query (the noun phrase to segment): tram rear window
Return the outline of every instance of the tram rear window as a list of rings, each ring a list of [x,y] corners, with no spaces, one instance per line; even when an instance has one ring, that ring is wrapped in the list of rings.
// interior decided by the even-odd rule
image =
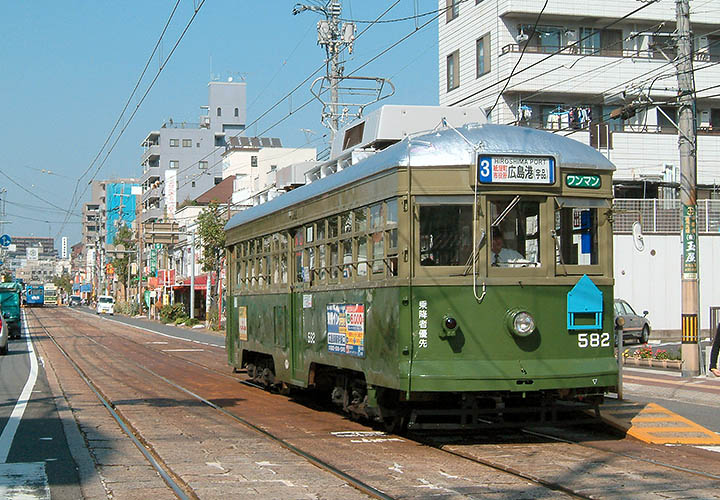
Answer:
[[[472,249],[472,205],[434,205],[420,207],[420,262],[422,266],[454,266],[467,265]]]
[[[562,265],[598,265],[598,223],[597,208],[592,208],[563,207],[555,211],[556,263]]]

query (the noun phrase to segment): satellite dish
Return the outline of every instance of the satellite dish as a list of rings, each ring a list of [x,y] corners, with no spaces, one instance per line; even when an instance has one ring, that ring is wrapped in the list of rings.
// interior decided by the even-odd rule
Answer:
[[[632,226],[632,230],[633,242],[636,249],[640,252],[644,251],[645,246],[644,241],[644,237],[642,233],[642,229],[641,225],[639,221],[635,221]]]

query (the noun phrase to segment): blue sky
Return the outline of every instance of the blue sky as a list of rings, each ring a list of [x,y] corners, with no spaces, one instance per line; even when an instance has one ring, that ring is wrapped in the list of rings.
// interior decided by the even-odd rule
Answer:
[[[68,208],[78,178],[93,162],[124,106],[176,2],[155,0],[111,2],[105,0],[62,2],[43,0],[20,2],[5,0],[0,25],[0,90],[3,118],[0,128],[0,143],[3,153],[0,168],[0,186],[7,188],[8,233],[19,236],[68,236],[71,244],[79,241],[81,204],[90,200],[88,192],[73,209],[76,214],[60,233],[62,215],[57,207]],[[318,13],[291,14],[296,1],[277,0],[251,1],[206,0],[187,32],[96,178],[140,177],[140,142],[150,130],[156,129],[166,120],[197,122],[207,98],[207,84],[212,77],[241,79],[247,82],[248,124],[254,121],[324,63],[325,51],[316,44]],[[359,71],[357,75],[390,77],[397,93],[383,103],[434,105],[438,102],[437,22],[432,15],[413,20],[374,25],[359,38],[345,65],[348,74],[411,32],[415,34]],[[320,107],[316,102],[299,111],[295,110],[311,97],[306,84],[250,129],[248,133],[280,137],[285,145],[297,147],[327,132],[320,122]],[[122,123],[123,127],[154,76],[202,0],[181,0],[161,45]],[[343,0],[343,19],[373,20],[395,2]],[[397,19],[438,9],[437,0],[401,0],[382,19]],[[292,112],[291,116],[271,130],[265,130]],[[90,179],[88,174],[80,184],[81,191]],[[358,22],[358,34],[369,25]],[[319,141],[311,144],[323,148]]]

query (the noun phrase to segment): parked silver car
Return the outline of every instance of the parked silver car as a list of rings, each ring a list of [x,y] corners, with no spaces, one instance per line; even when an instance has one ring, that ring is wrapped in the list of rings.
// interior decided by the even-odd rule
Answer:
[[[646,343],[650,337],[651,327],[647,318],[648,311],[644,311],[642,316],[638,315],[630,305],[625,300],[619,299],[615,299],[614,304],[614,312],[615,318],[620,317],[624,317],[623,337],[623,341],[629,338],[637,339],[639,343]]]

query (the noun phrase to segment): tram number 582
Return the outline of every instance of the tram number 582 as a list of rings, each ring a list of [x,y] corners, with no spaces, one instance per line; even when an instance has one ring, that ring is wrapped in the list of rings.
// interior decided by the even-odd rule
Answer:
[[[603,333],[582,333],[578,334],[578,347],[582,348],[586,348],[591,347],[591,348],[600,347],[610,347],[610,334],[606,332]]]

